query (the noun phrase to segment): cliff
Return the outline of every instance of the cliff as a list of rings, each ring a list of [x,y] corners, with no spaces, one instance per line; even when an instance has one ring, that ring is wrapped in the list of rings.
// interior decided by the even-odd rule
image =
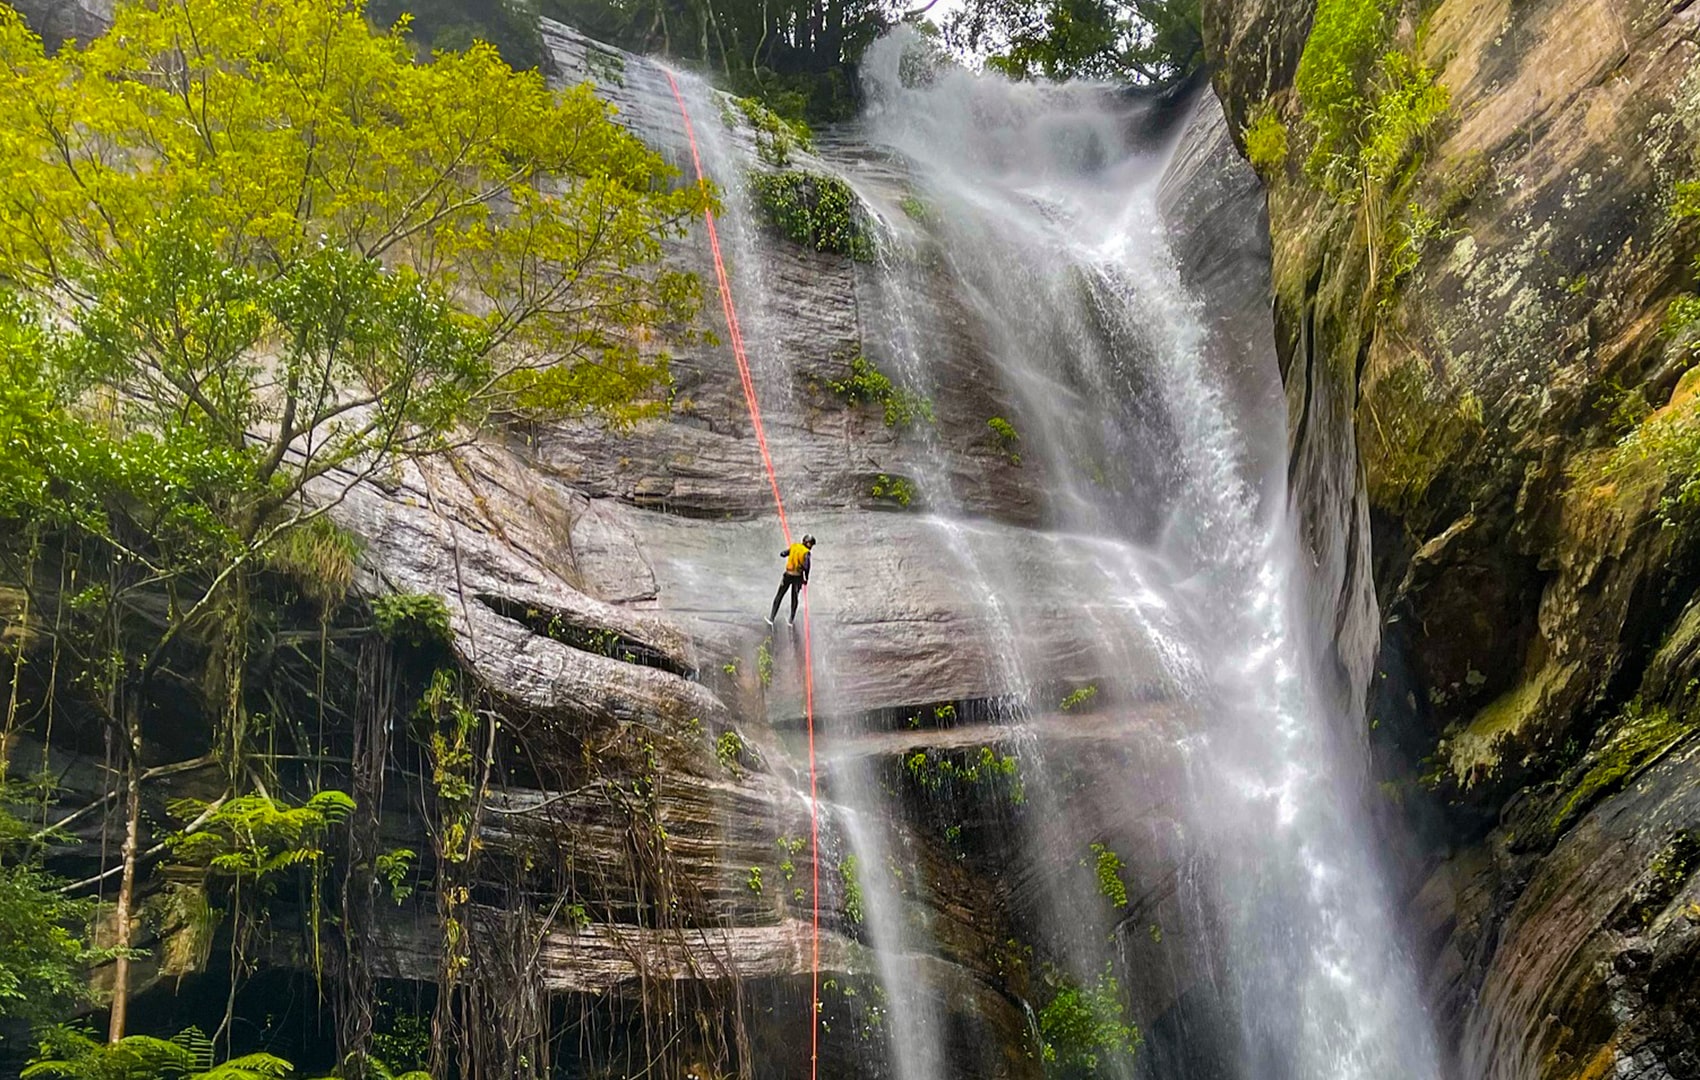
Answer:
[[[1695,231],[1671,212],[1678,184],[1693,177],[1700,115],[1695,9],[1684,3],[1439,3],[1399,8],[1372,49],[1398,51],[1432,73],[1447,101],[1444,115],[1378,180],[1342,193],[1306,164],[1316,122],[1300,90],[1307,50],[1339,49],[1341,5],[1209,0],[1203,5],[1217,88],[1243,142],[1256,127],[1267,141],[1251,149],[1269,186],[1276,324],[1291,423],[1290,471],[1307,536],[1336,568],[1337,625],[1348,626],[1367,560],[1379,615],[1380,647],[1364,729],[1396,804],[1384,811],[1423,837],[1407,895],[1433,1013],[1457,1075],[1530,1078],[1689,1076],[1697,1050],[1687,992],[1696,958],[1692,834],[1700,815],[1692,778],[1696,607],[1692,524],[1670,524],[1661,503],[1684,479],[1656,455],[1630,453],[1637,436],[1686,407],[1692,346],[1667,330],[1666,311],[1689,287]],[[1364,513],[1346,513],[1351,497],[1315,482],[1317,460],[1354,455],[1362,471]],[[1277,128],[1292,150],[1273,152]]]

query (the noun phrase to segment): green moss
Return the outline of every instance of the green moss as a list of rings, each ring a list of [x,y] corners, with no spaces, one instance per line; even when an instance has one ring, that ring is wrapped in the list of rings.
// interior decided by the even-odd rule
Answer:
[[[1605,745],[1591,756],[1591,765],[1573,788],[1552,821],[1555,834],[1564,831],[1600,799],[1619,790],[1647,765],[1659,757],[1693,727],[1688,718],[1674,716],[1663,706],[1646,707],[1637,699],[1629,704],[1619,718],[1617,729]]]
[[[912,194],[906,194],[900,199],[899,206],[903,213],[916,222],[925,224],[931,221],[931,215],[926,205],[916,196]]]
[[[1306,168],[1316,177],[1329,171],[1333,160],[1351,155],[1355,151],[1358,129],[1368,105],[1364,88],[1390,36],[1392,28],[1392,0],[1319,0],[1311,29],[1295,75],[1295,85],[1313,141]]]
[[[1386,49],[1393,33],[1396,5],[1390,0],[1321,0],[1294,79],[1311,145],[1305,162],[1307,175],[1331,194],[1351,200],[1394,179],[1410,161],[1413,149],[1447,110],[1448,96],[1431,71],[1406,52]]]
[[[1525,680],[1484,707],[1472,718],[1466,729],[1451,741],[1448,764],[1457,781],[1465,788],[1498,768],[1505,744],[1524,733],[1545,699],[1547,689],[1568,669],[1549,665],[1533,678]]]
[[[862,261],[871,261],[874,253],[873,241],[861,219],[856,196],[845,182],[837,178],[815,173],[789,169],[773,173],[761,172],[751,174],[750,182],[759,205],[774,226],[788,239],[817,251],[844,255]]]
[[[1483,425],[1482,403],[1473,393],[1439,385],[1426,365],[1409,360],[1394,367],[1366,372],[1360,405],[1359,444],[1363,452],[1369,494],[1373,505],[1401,514],[1418,506],[1436,475],[1445,467],[1457,464],[1468,444],[1480,433]]]
[[[1256,109],[1242,134],[1248,160],[1261,175],[1268,177],[1278,173],[1284,166],[1289,154],[1289,140],[1287,127],[1276,113],[1271,103],[1265,102]]]

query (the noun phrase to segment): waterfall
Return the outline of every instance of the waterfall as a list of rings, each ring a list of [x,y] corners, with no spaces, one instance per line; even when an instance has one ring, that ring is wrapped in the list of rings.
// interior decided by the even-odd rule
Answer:
[[[876,43],[864,57],[865,116],[825,135],[796,165],[842,177],[856,192],[875,244],[871,261],[808,264],[765,232],[744,176],[763,165],[715,91],[682,76],[709,172],[722,188],[727,255],[779,474],[793,518],[823,537],[811,597],[829,829],[837,858],[854,857],[862,878],[860,941],[889,1008],[885,1044],[857,1073],[920,1080],[965,1075],[950,944],[907,884],[924,872],[908,804],[877,756],[938,746],[1008,746],[1020,761],[1026,804],[981,860],[1007,874],[1003,908],[1034,956],[1012,1012],[1028,1043],[1040,1039],[1047,985],[1119,986],[1147,1031],[1148,1052],[1104,1070],[1146,1076],[1308,1080],[1438,1076],[1429,1028],[1376,855],[1366,800],[1360,686],[1341,691],[1330,627],[1308,625],[1320,582],[1295,542],[1285,477],[1285,413],[1265,309],[1247,324],[1195,283],[1197,263],[1233,253],[1189,250],[1165,207],[1190,180],[1175,159],[1183,132],[1217,107],[1197,93],[1182,104],[1092,84],[1017,85],[939,62],[923,39],[901,31]],[[772,521],[680,522],[644,521],[661,608],[688,622],[701,639],[752,649],[774,580]],[[893,380],[938,403],[938,423],[855,443],[810,388],[843,334]],[[677,118],[654,63],[630,58],[609,95],[644,138],[683,161]],[[867,717],[952,700],[977,703],[974,717],[950,732],[882,730]],[[857,508],[868,473],[910,478],[917,506],[903,513]],[[790,294],[805,273],[837,275],[851,314],[811,312]],[[784,669],[763,697],[782,749],[798,706]],[[550,47],[583,67],[583,41],[555,29]],[[995,415],[1018,434],[1000,445],[984,431]],[[776,670],[787,668],[784,635],[775,635]]]
[[[1047,526],[1061,536],[1086,537],[1065,574],[1082,582],[1080,609],[1110,656],[1122,641],[1150,641],[1179,697],[1195,705],[1199,724],[1183,758],[1189,844],[1204,864],[1221,966],[1243,1038],[1237,1074],[1252,1077],[1360,1078],[1435,1076],[1434,1054],[1410,966],[1400,951],[1360,803],[1363,776],[1358,745],[1345,735],[1359,719],[1336,712],[1305,627],[1293,624],[1308,583],[1291,539],[1282,474],[1279,448],[1251,441],[1272,431],[1240,411],[1263,396],[1238,392],[1231,379],[1273,380],[1274,370],[1235,370],[1212,347],[1208,313],[1183,284],[1157,198],[1167,147],[1135,138],[1142,106],[1100,86],[1018,86],[944,65],[926,69],[922,42],[897,36],[874,46],[864,68],[871,102],[861,138],[906,163],[951,270],[970,289],[1001,374],[1018,389],[1032,445],[1048,455],[1055,484]],[[1070,911],[1057,911],[1058,931],[1074,923]],[[916,289],[887,288],[898,305]]]

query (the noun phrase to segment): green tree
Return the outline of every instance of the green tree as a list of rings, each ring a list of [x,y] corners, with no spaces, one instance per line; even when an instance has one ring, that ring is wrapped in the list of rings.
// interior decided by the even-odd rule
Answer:
[[[673,170],[617,125],[588,87],[552,92],[537,72],[515,73],[488,44],[418,62],[403,32],[373,33],[357,0],[138,0],[119,4],[110,33],[51,58],[10,7],[0,14],[0,286],[0,517],[50,531],[105,566],[68,608],[62,641],[81,663],[84,695],[113,728],[121,754],[126,825],[115,917],[119,946],[129,943],[138,863],[143,722],[155,676],[174,662],[199,664],[233,797],[254,775],[244,694],[251,585],[268,552],[333,508],[356,485],[408,458],[445,451],[493,415],[597,413],[619,424],[664,408],[666,358],[654,342],[695,315],[696,281],[660,265],[661,246],[708,203],[700,186],[672,187]],[[120,951],[110,1037],[124,1036],[128,972]]]
[[[945,38],[954,48],[986,57],[988,66],[1019,80],[1040,77],[1056,80],[1075,78],[1115,79],[1158,84],[1173,82],[1192,73],[1203,60],[1203,44],[1198,0],[971,0],[946,20]]]

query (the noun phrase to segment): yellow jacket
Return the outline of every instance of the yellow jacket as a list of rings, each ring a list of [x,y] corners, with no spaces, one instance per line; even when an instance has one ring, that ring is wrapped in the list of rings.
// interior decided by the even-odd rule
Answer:
[[[784,553],[786,559],[785,574],[807,578],[810,564],[810,549],[801,543],[793,543]]]

